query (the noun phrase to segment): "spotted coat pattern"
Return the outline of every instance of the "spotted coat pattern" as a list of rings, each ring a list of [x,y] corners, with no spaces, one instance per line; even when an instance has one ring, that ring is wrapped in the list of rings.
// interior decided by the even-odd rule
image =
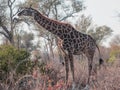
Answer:
[[[20,16],[29,16],[33,17],[36,22],[41,26],[58,37],[62,40],[62,45],[60,45],[62,50],[64,53],[65,62],[66,78],[66,83],[68,80],[69,64],[70,64],[72,75],[73,81],[75,80],[74,75],[74,68],[73,55],[80,55],[82,53],[86,55],[88,59],[89,72],[88,83],[90,78],[92,67],[93,57],[95,52],[96,46],[98,49],[99,53],[100,53],[99,49],[95,42],[95,41],[90,35],[84,34],[78,31],[73,27],[69,24],[68,23],[64,23],[54,20],[50,19],[43,15],[39,12],[36,10],[32,8],[25,8],[17,15]],[[102,61],[101,58],[100,60]]]

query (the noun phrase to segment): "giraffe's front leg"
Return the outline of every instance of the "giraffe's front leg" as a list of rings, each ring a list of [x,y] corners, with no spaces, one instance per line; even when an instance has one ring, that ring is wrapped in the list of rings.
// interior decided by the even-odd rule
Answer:
[[[67,85],[69,73],[69,60],[68,51],[64,49],[66,48],[65,45],[66,47],[65,42],[64,44],[62,40],[59,40],[59,47],[63,53],[63,54],[65,61],[65,65],[66,77],[65,75],[66,80],[65,81]]]
[[[66,81],[65,81],[67,85],[69,73],[69,66],[68,59],[68,55],[66,55],[65,58],[65,68],[66,74],[65,78],[66,76]]]
[[[74,58],[73,60],[73,54],[71,53],[69,53],[69,57],[71,70],[73,82],[72,83],[72,90],[75,90],[76,84],[75,83],[74,70],[74,60],[73,62]]]
[[[69,53],[70,64],[72,75],[73,83],[75,81],[74,72],[74,64],[73,59],[73,55]]]

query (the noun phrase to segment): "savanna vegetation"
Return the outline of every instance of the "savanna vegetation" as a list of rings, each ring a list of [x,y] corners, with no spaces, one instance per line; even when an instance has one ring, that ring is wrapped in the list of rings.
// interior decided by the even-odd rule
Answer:
[[[105,25],[103,26],[93,25],[92,17],[83,15],[85,14],[80,13],[87,8],[84,4],[84,0],[23,0],[25,1],[19,0],[1,0],[0,3],[0,41],[1,45],[0,46],[0,90],[72,90],[72,79],[70,75],[68,85],[65,84],[65,68],[63,64],[64,59],[60,50],[57,45],[57,37],[50,33],[48,31],[41,27],[31,18],[24,17],[20,19],[15,17],[22,7],[28,7],[30,6],[40,11],[44,15],[50,18],[63,22],[67,22],[71,24],[78,30],[83,33],[91,35],[96,41],[100,48],[101,53],[104,60],[104,65],[99,68],[98,65],[98,51],[96,50],[93,67],[92,78],[90,86],[90,90],[120,90],[120,35],[117,35],[112,38],[110,43],[110,47],[106,47],[101,44],[113,35],[113,30],[109,27]],[[88,70],[87,59],[83,54],[78,56],[74,56],[75,72],[75,84],[76,82],[75,90],[85,90],[84,87],[86,86],[88,75]]]

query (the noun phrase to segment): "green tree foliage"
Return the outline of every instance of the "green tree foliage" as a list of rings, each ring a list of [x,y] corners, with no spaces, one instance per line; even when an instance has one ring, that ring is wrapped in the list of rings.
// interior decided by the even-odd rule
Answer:
[[[114,63],[114,62],[120,54],[120,50],[119,49],[117,50],[112,50],[110,54],[110,58],[108,60],[109,63]]]
[[[112,38],[110,43],[111,47],[110,57],[108,61],[108,62],[112,62],[112,64],[115,60],[120,58],[120,35],[118,34],[116,35]]]
[[[28,58],[30,54],[24,50],[19,50],[14,47],[10,45],[1,45],[0,48],[0,77],[1,75],[0,80],[3,80],[11,74],[9,73],[15,71],[16,74],[23,74],[27,73],[30,69],[32,65],[31,61],[27,60],[29,61],[25,60],[26,59]]]

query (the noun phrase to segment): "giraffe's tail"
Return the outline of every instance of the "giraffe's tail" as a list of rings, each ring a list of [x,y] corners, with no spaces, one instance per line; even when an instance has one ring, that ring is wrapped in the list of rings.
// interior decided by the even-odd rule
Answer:
[[[99,60],[99,65],[101,65],[105,62],[104,61],[101,57]]]
[[[105,62],[104,61],[101,57],[100,49],[99,48],[97,44],[96,43],[97,50],[98,48],[99,56],[99,65],[101,65]]]

